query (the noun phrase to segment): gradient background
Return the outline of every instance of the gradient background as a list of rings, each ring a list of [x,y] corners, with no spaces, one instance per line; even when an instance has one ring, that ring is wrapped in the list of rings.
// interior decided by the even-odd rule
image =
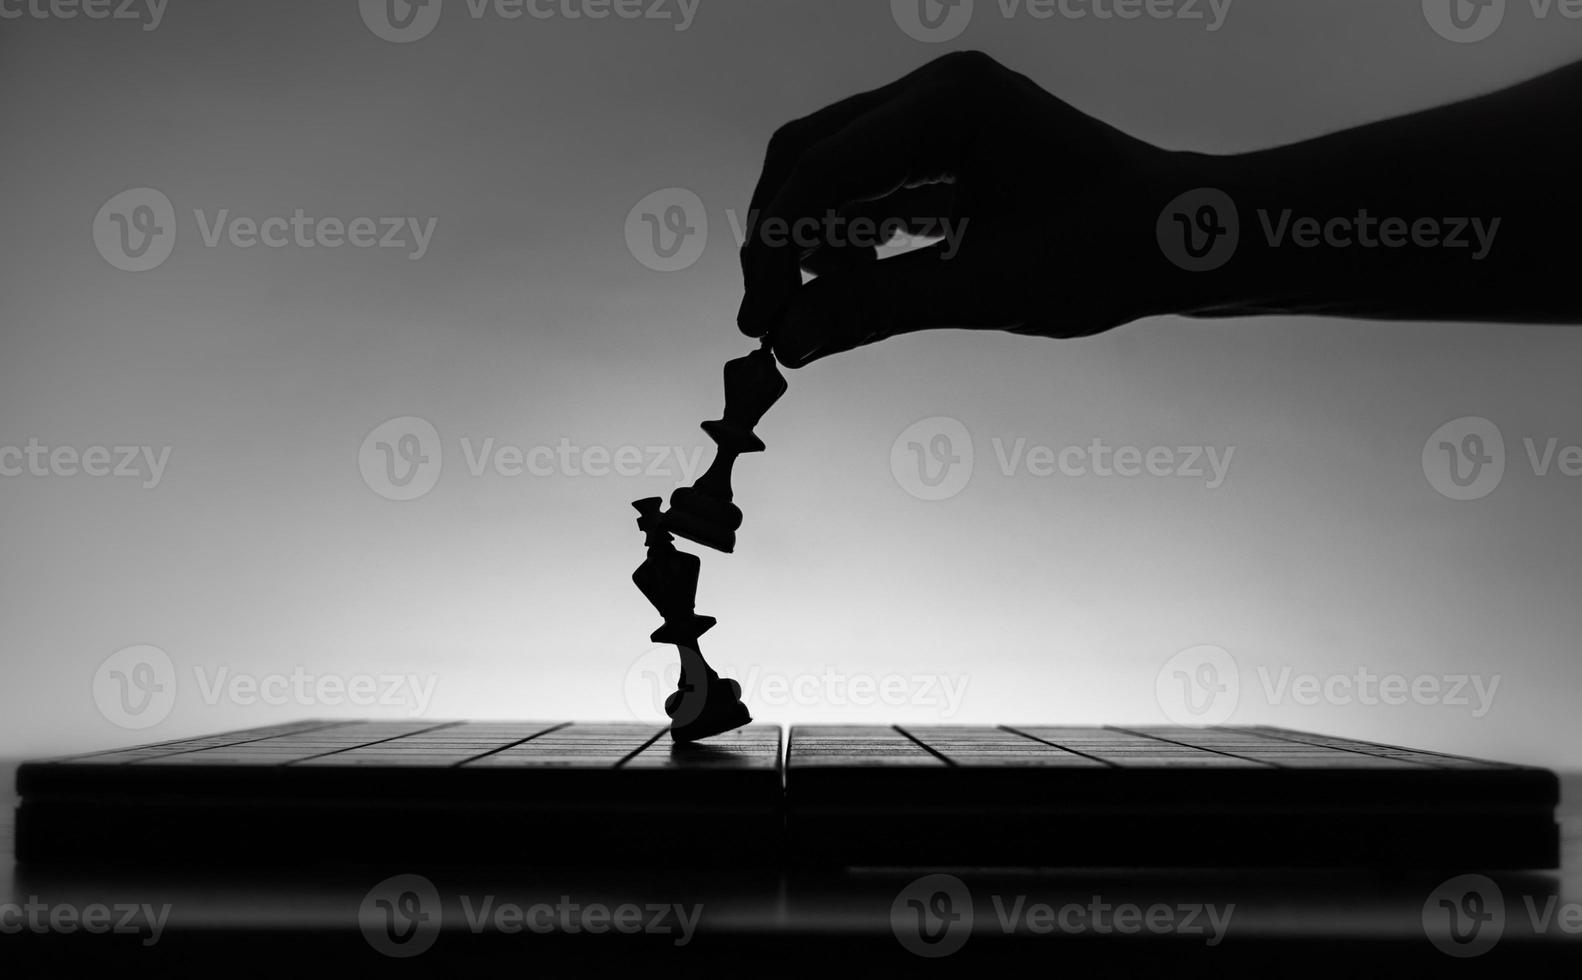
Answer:
[[[981,48],[1088,112],[1160,145],[1216,152],[1260,148],[1486,91],[1564,63],[1582,52],[1582,25],[1512,4],[1500,33],[1480,44],[1453,45],[1431,31],[1416,3],[1237,2],[1218,33],[1191,22],[1006,21],[984,0],[964,36],[936,47],[904,35],[885,2],[705,0],[688,32],[661,21],[475,20],[454,0],[430,37],[402,46],[374,37],[351,0],[173,0],[158,31],[115,22],[0,20],[0,214],[0,444],[172,446],[163,483],[28,476],[0,479],[0,738],[11,754],[57,753],[321,715],[403,716],[407,709],[205,704],[192,671],[434,674],[433,718],[630,718],[658,618],[628,579],[644,554],[628,502],[687,482],[677,470],[661,478],[470,475],[460,442],[708,447],[696,423],[719,415],[721,364],[751,348],[733,327],[741,287],[727,209],[744,210],[768,136],[781,122],[897,76],[952,47]],[[908,336],[791,374],[791,391],[759,428],[771,449],[736,468],[745,524],[736,556],[706,552],[698,608],[721,619],[704,650],[744,680],[763,721],[1162,723],[1155,674],[1177,650],[1217,643],[1242,663],[1242,697],[1233,718],[1564,766],[1582,761],[1579,481],[1529,472],[1522,437],[1582,443],[1581,333],[1553,328],[1267,319],[1200,324],[1161,318],[1077,343],[952,332]],[[435,216],[430,253],[203,248],[191,210],[286,216],[299,207],[316,216]],[[1228,482],[1001,476],[993,438],[1049,445],[1236,446]],[[1253,670],[1500,675],[1494,708],[1268,705]],[[1419,461],[1425,439],[1445,421],[1470,414],[1500,425],[1512,457],[1503,485],[1483,501],[1454,503],[1433,490]],[[146,274],[116,271],[94,250],[91,222],[109,197],[145,185],[174,200],[182,231],[172,259]],[[398,415],[426,418],[443,437],[444,471],[432,493],[405,504],[381,499],[360,477],[358,451],[369,430]],[[964,492],[944,502],[918,501],[891,475],[891,443],[919,418],[958,418],[974,437],[978,469]],[[673,274],[645,269],[626,248],[627,211],[661,187],[688,187],[705,201],[712,233],[700,262]],[[176,707],[158,727],[127,732],[95,708],[94,672],[112,652],[138,643],[160,646],[177,667]],[[765,703],[752,697],[761,678],[824,674],[967,679],[958,713],[936,704]]]

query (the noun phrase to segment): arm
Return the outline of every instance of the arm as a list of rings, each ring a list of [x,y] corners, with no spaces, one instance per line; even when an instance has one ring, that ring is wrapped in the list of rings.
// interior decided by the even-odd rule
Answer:
[[[1242,226],[1237,253],[1218,274],[1174,274],[1168,292],[1180,298],[1180,312],[1208,316],[1291,313],[1382,319],[1582,323],[1582,290],[1575,283],[1582,266],[1582,150],[1582,64],[1576,64],[1495,94],[1282,147],[1230,157],[1179,154],[1176,165],[1183,178],[1221,188],[1236,202]],[[1325,222],[1344,219],[1327,232],[1308,226],[1307,248],[1293,242],[1294,223],[1303,216]]]

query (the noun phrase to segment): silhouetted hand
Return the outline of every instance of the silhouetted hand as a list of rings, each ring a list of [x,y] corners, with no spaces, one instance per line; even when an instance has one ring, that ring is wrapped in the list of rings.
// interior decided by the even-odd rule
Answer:
[[[847,99],[778,130],[754,194],[742,258],[746,290],[738,324],[749,336],[766,337],[788,368],[903,333],[931,328],[983,328],[1055,337],[1091,335],[1144,316],[1169,313],[1206,317],[1304,313],[1357,318],[1577,323],[1582,320],[1582,291],[1570,286],[1582,254],[1573,218],[1582,208],[1582,186],[1572,170],[1582,151],[1582,62],[1501,92],[1268,150],[1223,156],[1160,149],[1084,115],[981,53],[947,54],[887,87]],[[1223,245],[1220,259],[1200,269],[1179,259],[1167,237],[1178,224],[1192,235],[1192,216]],[[883,229],[945,238],[937,244],[879,261]],[[1204,200],[1225,201],[1223,214]]]
[[[947,55],[884,88],[848,99],[783,127],[774,135],[751,205],[751,232],[741,254],[747,289],[738,324],[749,336],[769,336],[778,358],[789,368],[904,332],[941,327],[985,328],[1056,337],[1090,335],[1152,312],[1147,291],[1106,285],[1158,260],[1148,239],[1124,233],[1136,218],[1151,229],[1158,206],[1145,188],[1158,181],[1169,155],[1082,114],[983,54],[964,52]],[[883,230],[902,227],[910,234],[944,238],[937,244],[878,262],[875,249]],[[798,267],[818,276],[804,287]]]

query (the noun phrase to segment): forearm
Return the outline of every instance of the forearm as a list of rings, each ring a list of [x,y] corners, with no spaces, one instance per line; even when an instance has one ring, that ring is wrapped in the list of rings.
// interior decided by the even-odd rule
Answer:
[[[1575,282],[1582,269],[1582,147],[1582,63],[1485,97],[1275,149],[1225,157],[1173,153],[1171,167],[1179,192],[1202,186],[1222,190],[1235,204],[1240,229],[1232,256],[1219,268],[1193,273],[1165,260],[1163,291],[1178,312],[1199,316],[1310,314],[1381,319],[1582,322],[1582,290]]]

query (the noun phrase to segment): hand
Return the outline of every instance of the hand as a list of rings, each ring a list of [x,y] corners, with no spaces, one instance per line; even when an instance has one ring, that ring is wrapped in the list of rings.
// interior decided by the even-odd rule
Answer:
[[[931,328],[980,328],[1056,337],[1085,336],[1167,309],[1159,291],[1147,282],[1161,263],[1153,233],[1172,156],[1082,114],[980,52],[961,52],[945,56],[883,88],[847,99],[783,127],[773,136],[751,206],[750,233],[741,255],[747,291],[738,324],[748,336],[768,337],[780,362],[791,368],[902,333]],[[910,234],[949,236],[937,244],[878,261],[873,229],[904,226]],[[817,276],[804,286],[801,270]]]

